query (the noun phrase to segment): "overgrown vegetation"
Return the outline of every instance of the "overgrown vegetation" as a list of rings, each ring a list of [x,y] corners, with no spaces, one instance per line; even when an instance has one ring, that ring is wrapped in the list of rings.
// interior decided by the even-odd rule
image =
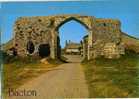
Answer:
[[[53,70],[54,68],[55,67],[63,63],[63,62],[57,59],[57,60],[50,59],[49,56],[47,59],[46,57],[45,63],[42,63],[40,60],[42,59],[39,57],[35,57],[29,56],[25,57],[13,56],[9,56],[5,53],[2,53],[3,57],[3,71],[2,75],[3,73],[2,79],[4,88],[3,86],[3,93],[5,97],[6,94],[8,89],[11,88],[17,88],[28,81],[36,77],[37,77],[46,72],[49,71]]]
[[[98,97],[102,98],[107,97],[139,97],[139,54],[129,51],[126,51],[126,55],[123,56],[119,59],[110,59],[100,58],[89,61],[85,61],[82,63],[84,68],[85,74],[89,89],[90,95],[90,97]]]

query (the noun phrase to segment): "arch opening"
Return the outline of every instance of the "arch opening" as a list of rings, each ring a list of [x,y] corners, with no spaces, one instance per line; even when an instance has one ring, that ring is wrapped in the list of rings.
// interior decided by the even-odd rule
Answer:
[[[27,44],[27,50],[29,54],[32,54],[34,52],[35,48],[35,47],[32,41],[28,41]]]
[[[83,56],[83,39],[87,34],[88,36],[88,28],[86,24],[75,18],[70,18],[66,20],[59,25],[57,29],[58,33],[60,39],[59,40],[58,46],[60,46],[61,50],[61,54],[62,56],[69,55],[79,55]]]
[[[50,55],[50,45],[48,44],[40,44],[38,49],[39,55],[40,57],[44,58],[45,57],[49,57]]]
[[[89,27],[87,26],[88,25],[78,19],[74,17],[69,17],[71,18],[66,19],[62,22],[56,27],[56,31],[58,31],[60,27],[68,22],[72,21],[76,21],[76,22],[81,24],[82,25],[87,29],[89,29]]]

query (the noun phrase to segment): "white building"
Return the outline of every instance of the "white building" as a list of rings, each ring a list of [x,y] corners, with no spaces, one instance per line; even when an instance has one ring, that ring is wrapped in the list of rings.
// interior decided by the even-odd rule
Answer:
[[[66,44],[65,51],[66,54],[80,54],[80,50],[81,46],[79,43],[76,43],[70,42]]]

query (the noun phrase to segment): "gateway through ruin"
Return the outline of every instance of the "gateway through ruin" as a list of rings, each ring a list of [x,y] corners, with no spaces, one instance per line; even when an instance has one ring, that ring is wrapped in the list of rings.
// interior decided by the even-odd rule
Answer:
[[[71,15],[59,15],[55,16],[46,16],[26,17],[21,17],[16,20],[14,27],[14,41],[13,45],[19,45],[15,48],[17,48],[17,52],[19,56],[25,56],[28,54],[35,55],[39,53],[39,46],[44,44],[49,45],[50,45],[50,51],[49,49],[50,57],[54,59],[60,57],[60,50],[59,42],[60,42],[58,30],[63,24],[71,20],[74,20],[80,23],[84,26],[85,26],[88,31],[88,35],[83,38],[83,45],[82,43],[83,49],[83,57],[89,60],[96,57],[103,56],[107,58],[119,58],[121,54],[124,54],[124,47],[122,43],[121,42],[121,24],[119,20],[111,19],[106,19],[96,18],[92,16]],[[30,50],[31,52],[32,53],[28,53],[29,50],[27,50],[27,45],[29,41],[31,41],[33,46],[34,46],[34,49]]]

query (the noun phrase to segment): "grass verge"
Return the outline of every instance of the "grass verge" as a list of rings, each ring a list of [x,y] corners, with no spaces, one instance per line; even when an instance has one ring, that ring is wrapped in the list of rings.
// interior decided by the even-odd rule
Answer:
[[[22,58],[20,57],[11,57],[11,58],[7,60],[9,61],[5,60],[7,61],[3,64],[3,87],[4,85],[2,92],[3,90],[3,95],[4,97],[7,96],[7,92],[9,88],[13,88],[15,89],[27,82],[34,78],[39,76],[44,73],[45,73],[54,69],[54,67],[55,67],[63,63],[62,61],[58,60],[59,59],[55,60],[48,58],[46,63],[48,64],[41,63],[39,58],[31,57]]]
[[[94,97],[100,98],[111,97],[109,98],[122,97],[139,97],[139,55],[129,51],[125,53],[127,54],[123,56],[119,59],[110,59],[100,58],[88,61],[86,61],[82,62],[86,78],[87,81],[90,94],[90,97],[96,98]]]

